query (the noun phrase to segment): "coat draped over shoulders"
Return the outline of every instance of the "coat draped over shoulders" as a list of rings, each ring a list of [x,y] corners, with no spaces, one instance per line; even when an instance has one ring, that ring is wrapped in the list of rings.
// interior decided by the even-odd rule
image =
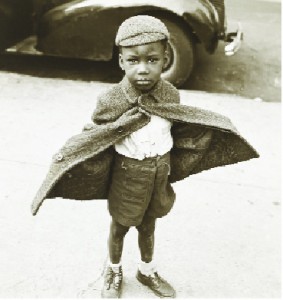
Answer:
[[[60,197],[80,200],[103,199],[107,198],[111,176],[112,163],[115,151],[113,145],[121,139],[149,123],[151,114],[167,119],[173,123],[172,132],[174,145],[171,151],[171,172],[168,179],[171,183],[181,180],[189,176],[212,168],[236,163],[259,157],[257,152],[240,134],[228,118],[214,112],[180,104],[179,92],[171,84],[161,80],[153,94],[144,96],[138,95],[126,85],[125,80],[99,96],[97,106],[92,116],[93,124],[89,126],[81,133],[70,138],[54,157],[46,177],[38,191],[32,203],[32,213],[35,215],[45,199]]]

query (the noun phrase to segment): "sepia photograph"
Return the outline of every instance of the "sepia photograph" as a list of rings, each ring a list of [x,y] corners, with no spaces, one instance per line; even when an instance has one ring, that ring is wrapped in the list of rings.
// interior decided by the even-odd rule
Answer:
[[[281,0],[25,0],[0,0],[0,237],[0,299],[21,298],[90,298],[141,298],[146,299],[169,298],[200,299],[282,299],[281,250],[281,129]]]

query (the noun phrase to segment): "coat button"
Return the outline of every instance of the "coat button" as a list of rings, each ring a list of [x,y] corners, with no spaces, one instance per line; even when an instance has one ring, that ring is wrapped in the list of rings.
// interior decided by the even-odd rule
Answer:
[[[63,154],[61,153],[57,153],[55,156],[56,161],[62,161],[63,159]]]

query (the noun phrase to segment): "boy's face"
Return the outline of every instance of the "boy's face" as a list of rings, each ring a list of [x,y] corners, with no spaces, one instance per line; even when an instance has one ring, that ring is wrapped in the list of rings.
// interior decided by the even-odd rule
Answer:
[[[166,48],[162,42],[158,41],[159,42],[148,43],[148,44],[126,47],[121,47],[119,57],[119,61],[120,67],[124,70],[127,77],[132,84],[139,90],[143,92],[146,92],[153,88],[160,78],[162,71],[166,64],[168,59]]]

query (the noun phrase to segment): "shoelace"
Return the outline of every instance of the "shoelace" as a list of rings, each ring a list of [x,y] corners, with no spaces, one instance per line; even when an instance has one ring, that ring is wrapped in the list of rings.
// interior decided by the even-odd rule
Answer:
[[[107,282],[109,284],[109,288],[112,282],[113,284],[114,289],[119,289],[120,286],[122,281],[122,272],[120,269],[117,273],[115,272],[111,269],[110,269],[108,274],[106,275],[108,275]]]
[[[152,278],[152,283],[153,281],[154,285],[159,286],[160,285],[160,281],[159,277],[157,273],[155,273],[148,276],[151,278]]]
[[[114,273],[113,271],[113,284],[115,289],[118,289],[122,281],[122,274],[119,270],[119,273]]]

